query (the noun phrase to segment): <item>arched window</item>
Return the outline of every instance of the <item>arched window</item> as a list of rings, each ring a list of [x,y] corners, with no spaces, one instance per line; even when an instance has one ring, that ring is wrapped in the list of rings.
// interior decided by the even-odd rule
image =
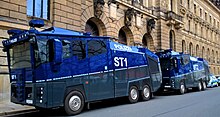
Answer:
[[[149,34],[145,34],[143,37],[142,42],[143,46],[147,48],[152,51],[155,51],[153,39],[151,35]]]
[[[208,47],[207,52],[207,53],[206,57],[209,62],[210,62],[210,51]]]
[[[200,52],[199,49],[199,45],[197,43],[196,48],[196,56],[199,57],[200,56],[199,53]]]
[[[185,40],[182,40],[182,52],[185,53],[186,49],[186,45]]]
[[[212,55],[211,56],[213,64],[214,62],[215,64],[215,62],[214,49],[213,51],[212,49]]]
[[[176,50],[175,49],[175,35],[173,30],[171,30],[169,34],[169,38],[170,42],[169,40],[170,44],[170,49]]]
[[[202,52],[202,58],[206,57],[205,56],[205,49],[203,45]]]
[[[118,42],[123,44],[127,45],[127,40],[125,31],[122,29],[120,29],[118,37],[119,38]]]
[[[213,73],[216,74],[215,67],[213,69]]]
[[[97,26],[93,21],[89,20],[86,22],[85,30],[86,32],[90,32],[93,36],[99,36],[99,31]]]
[[[189,48],[189,53],[192,57],[193,55],[193,45],[190,41]]]

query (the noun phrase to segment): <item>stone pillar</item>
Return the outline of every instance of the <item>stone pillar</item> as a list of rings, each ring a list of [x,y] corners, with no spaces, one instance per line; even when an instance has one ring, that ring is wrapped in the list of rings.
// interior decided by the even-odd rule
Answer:
[[[4,101],[8,101],[10,100],[9,96],[10,98],[10,82],[8,74],[8,70],[7,63],[6,53],[2,51],[3,47],[2,42],[2,40],[9,38],[8,37],[7,31],[5,30],[0,29],[0,103]]]

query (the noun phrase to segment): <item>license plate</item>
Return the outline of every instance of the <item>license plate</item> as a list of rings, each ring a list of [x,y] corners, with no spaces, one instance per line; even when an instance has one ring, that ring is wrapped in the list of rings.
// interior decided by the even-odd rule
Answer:
[[[171,88],[171,86],[163,86],[166,88]]]

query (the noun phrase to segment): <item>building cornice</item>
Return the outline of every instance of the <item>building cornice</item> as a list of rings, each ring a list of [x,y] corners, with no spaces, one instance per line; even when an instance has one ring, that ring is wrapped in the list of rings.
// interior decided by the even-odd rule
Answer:
[[[218,11],[219,15],[220,13],[220,9],[216,6],[209,0],[204,0],[217,11]],[[219,16],[220,18],[220,15]]]

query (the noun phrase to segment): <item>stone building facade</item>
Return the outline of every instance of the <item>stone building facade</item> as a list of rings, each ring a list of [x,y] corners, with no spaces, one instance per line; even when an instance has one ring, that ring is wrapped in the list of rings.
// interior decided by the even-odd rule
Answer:
[[[28,22],[32,19],[41,19],[45,21],[46,27],[56,26],[57,27],[83,32],[91,32],[92,35],[111,36],[114,40],[124,44],[130,45],[143,46],[148,48],[153,51],[159,51],[159,50],[171,48],[176,51],[188,53],[194,56],[206,58],[210,64],[211,72],[215,74],[220,74],[220,29],[219,25],[220,19],[220,11],[217,6],[208,0],[33,0],[0,0],[0,42],[4,39],[8,39],[7,30],[13,28],[22,29],[28,29]],[[9,98],[9,83],[6,54],[0,51],[0,102]],[[2,43],[0,43],[0,50],[2,50]]]

